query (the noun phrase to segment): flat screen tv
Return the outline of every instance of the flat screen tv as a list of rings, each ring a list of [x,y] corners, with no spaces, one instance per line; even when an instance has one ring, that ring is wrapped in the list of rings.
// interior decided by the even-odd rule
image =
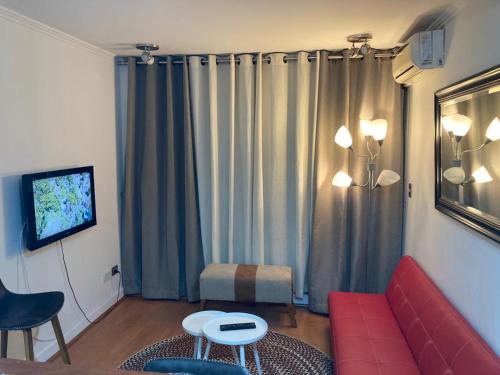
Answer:
[[[29,250],[34,250],[88,228],[96,224],[96,216],[93,166],[76,168],[46,172],[22,175],[22,182],[23,200],[26,219],[27,246]]]

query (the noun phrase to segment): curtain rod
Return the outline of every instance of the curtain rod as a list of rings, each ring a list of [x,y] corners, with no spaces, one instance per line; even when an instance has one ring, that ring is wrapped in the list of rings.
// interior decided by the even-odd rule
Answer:
[[[389,50],[386,52],[375,53],[373,57],[380,58],[392,58],[398,55],[400,49]],[[336,54],[332,54],[328,56],[328,60],[340,60],[345,57],[342,55]],[[217,57],[216,60],[217,63],[230,63],[230,57]],[[119,60],[117,60],[117,65],[128,65],[128,60],[124,57],[119,57]],[[284,62],[291,61],[296,61],[297,57],[293,55],[289,55],[283,57]],[[308,60],[311,61],[316,59],[316,54],[308,54]],[[271,62],[271,56],[262,57],[262,61],[267,62]],[[201,61],[202,64],[206,64],[208,62],[208,58],[202,56]],[[361,55],[351,56],[348,58],[355,59],[359,59],[365,57]],[[185,62],[182,60],[173,60],[172,63],[175,64],[182,64]],[[235,56],[234,60],[236,63],[240,63],[240,58]],[[145,65],[146,63],[140,60],[135,63],[141,65]],[[168,63],[164,60],[159,60],[158,64],[165,64]],[[255,64],[256,58],[255,54],[252,59]],[[155,56],[155,58],[163,58],[160,56]]]

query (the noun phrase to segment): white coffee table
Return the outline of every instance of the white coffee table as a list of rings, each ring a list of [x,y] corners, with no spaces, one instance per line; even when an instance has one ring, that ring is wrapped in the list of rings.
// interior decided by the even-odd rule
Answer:
[[[266,335],[268,330],[268,325],[265,320],[255,315],[243,313],[229,313],[213,318],[204,324],[202,330],[208,342],[204,358],[207,359],[212,342],[219,344],[227,345],[231,346],[236,361],[238,361],[238,357],[236,353],[235,347],[238,346],[240,355],[239,364],[245,368],[245,345],[251,344],[252,346],[258,373],[260,375],[261,371],[260,361],[256,345],[256,343]],[[245,323],[246,322],[254,322],[257,328],[253,329],[227,331],[220,331],[220,325],[224,324]]]
[[[195,337],[195,342],[194,353],[193,357],[196,359],[201,359],[202,355],[202,345],[203,333],[202,329],[205,323],[217,317],[225,314],[224,312],[212,310],[208,310],[195,313],[188,316],[183,320],[182,325],[185,332]]]

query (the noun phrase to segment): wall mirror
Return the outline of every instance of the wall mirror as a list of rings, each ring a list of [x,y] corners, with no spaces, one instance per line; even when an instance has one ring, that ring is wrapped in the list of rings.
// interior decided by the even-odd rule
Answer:
[[[495,240],[500,243],[500,65],[435,92],[436,147],[435,154],[435,205],[437,209]]]

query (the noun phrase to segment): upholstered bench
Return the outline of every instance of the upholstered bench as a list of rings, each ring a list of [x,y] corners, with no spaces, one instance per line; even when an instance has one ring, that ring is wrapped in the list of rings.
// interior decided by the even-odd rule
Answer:
[[[201,310],[204,310],[208,300],[223,301],[286,304],[288,308],[292,326],[297,327],[295,316],[295,305],[293,304],[292,283],[292,272],[290,267],[282,266],[258,265],[220,264],[209,264],[205,268],[200,277]]]

